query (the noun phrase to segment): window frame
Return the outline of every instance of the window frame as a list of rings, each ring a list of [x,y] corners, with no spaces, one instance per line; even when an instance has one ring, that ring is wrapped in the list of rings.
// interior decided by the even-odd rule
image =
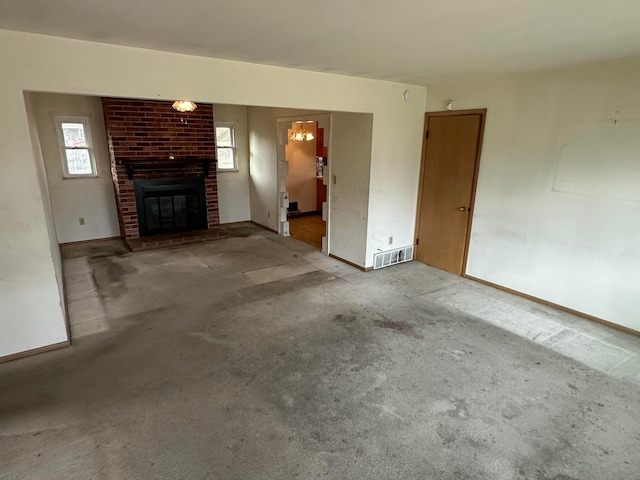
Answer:
[[[239,172],[238,163],[237,152],[236,131],[236,127],[235,122],[214,122],[214,131],[216,146],[216,167],[218,172]],[[218,163],[218,150],[219,148],[231,149],[233,156],[233,168],[221,168]],[[218,146],[217,134],[216,129],[221,127],[229,128],[231,132],[231,140],[232,146]]]
[[[97,178],[98,174],[93,147],[92,135],[90,125],[90,115],[54,115],[53,119],[55,126],[59,152],[62,165],[64,179]],[[86,150],[89,155],[90,163],[92,172],[88,174],[73,174],[69,172],[68,160],[66,154],[68,150]],[[67,147],[65,144],[62,123],[79,123],[83,125],[86,147]]]

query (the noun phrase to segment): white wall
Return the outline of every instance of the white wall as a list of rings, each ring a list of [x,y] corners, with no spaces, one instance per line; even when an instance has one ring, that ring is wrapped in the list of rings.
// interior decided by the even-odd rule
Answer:
[[[329,190],[331,210],[329,230],[330,234],[330,253],[360,266],[366,266],[366,253],[370,194],[369,185],[371,158],[372,115],[333,113],[331,125],[330,170],[331,174]]]
[[[248,116],[249,145],[250,159],[250,204],[251,220],[256,223],[272,230],[278,231],[277,160],[276,109],[255,107],[248,107]]]
[[[287,192],[289,193],[289,200],[293,202],[298,202],[298,208],[300,212],[310,212],[317,211],[317,171],[316,166],[317,122],[302,124],[304,129],[306,129],[314,135],[314,141],[289,141],[285,148],[286,156],[288,163],[288,175],[286,179]],[[292,126],[287,135],[291,135],[292,131],[298,130],[300,124],[293,122]]]
[[[43,204],[30,137],[23,92],[34,91],[103,96],[160,99],[187,98],[204,103],[286,107],[311,110],[373,113],[373,136],[371,181],[374,186],[385,182],[382,177],[391,169],[396,176],[414,174],[418,171],[422,135],[414,135],[422,126],[426,88],[395,83],[170,53],[0,30],[0,64],[5,66],[0,79],[0,201],[0,356],[61,341],[66,338]],[[390,234],[412,238],[414,218],[398,221],[390,211],[375,204],[371,211],[376,228]],[[394,201],[403,206],[410,204],[414,214],[417,183],[382,191],[394,194]],[[414,92],[414,101],[402,103],[402,93],[409,88]],[[393,167],[378,166],[381,161],[394,162]],[[266,207],[277,211],[277,196],[273,194],[275,205]],[[182,72],[177,76],[166,72]],[[254,202],[252,190],[252,219]]]
[[[58,292],[60,300],[59,305],[62,315],[60,319],[56,315],[51,318],[52,323],[46,326],[50,329],[55,330],[59,338],[60,342],[69,341],[69,333],[65,297],[65,285],[63,281],[63,275],[62,256],[56,232],[54,217],[44,161],[38,133],[35,111],[33,104],[32,94],[25,93],[25,104],[37,174],[39,187],[43,205],[45,219],[47,227],[49,246],[58,288]],[[62,320],[67,334],[63,337],[59,335],[59,320]]]
[[[424,119],[424,112],[420,119],[414,118],[412,112],[417,102],[423,104],[425,91],[417,91],[411,87],[415,99],[407,103],[393,97],[379,99],[385,103],[385,110],[391,114],[382,116],[374,114],[371,150],[371,164],[369,188],[369,206],[365,266],[369,267],[373,266],[373,256],[375,252],[413,245],[415,240],[415,222],[417,210],[417,200]],[[393,237],[393,243],[389,245],[389,237]]]
[[[64,243],[121,236],[118,221],[102,107],[101,98],[88,96],[31,93],[39,136],[47,177],[58,241]],[[94,178],[64,178],[53,115],[82,115],[89,116],[90,127],[97,172],[98,176]],[[85,224],[81,225],[79,218],[84,218]]]
[[[250,209],[249,176],[249,149],[247,119],[247,110],[246,106],[214,104],[213,109],[214,122],[234,122],[235,130],[236,150],[238,171],[234,172],[222,171],[217,173],[220,224],[247,221],[251,220]]]
[[[640,59],[586,65],[578,68],[494,78],[482,81],[429,87],[427,111],[443,110],[445,100],[453,99],[455,109],[488,108],[467,270],[467,274],[640,331],[640,223],[637,218],[640,207],[640,144],[637,140],[640,122]]]
[[[23,90],[12,89],[4,73],[1,78],[0,96],[4,104],[5,113],[0,114],[0,226],[0,330],[0,357],[68,341],[61,296],[62,290],[58,283],[61,263],[55,240],[55,233],[43,166],[40,158],[35,157],[40,153],[37,136],[32,140]],[[35,122],[31,108],[30,119]]]

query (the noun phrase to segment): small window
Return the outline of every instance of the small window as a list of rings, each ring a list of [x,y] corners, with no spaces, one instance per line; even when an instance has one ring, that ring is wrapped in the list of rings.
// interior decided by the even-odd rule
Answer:
[[[89,127],[89,117],[83,116],[55,116],[54,120],[56,127],[63,169],[63,176],[66,178],[89,177],[95,177],[97,174],[92,146],[91,135]]]
[[[216,123],[215,129],[216,141],[217,167],[218,171],[237,171],[236,147],[234,125],[233,123]]]

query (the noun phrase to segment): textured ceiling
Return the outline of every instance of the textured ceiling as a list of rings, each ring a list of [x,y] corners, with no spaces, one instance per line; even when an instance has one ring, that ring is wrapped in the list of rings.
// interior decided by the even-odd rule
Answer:
[[[0,0],[0,28],[109,43],[365,77],[393,80],[425,85],[454,78],[549,68],[598,60],[640,55],[640,0],[438,0],[323,0],[312,2],[272,0],[38,0]]]

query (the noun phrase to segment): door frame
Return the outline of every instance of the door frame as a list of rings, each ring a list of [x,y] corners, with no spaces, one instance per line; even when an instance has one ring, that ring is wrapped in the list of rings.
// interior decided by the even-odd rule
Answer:
[[[329,112],[325,113],[318,113],[304,114],[293,116],[276,117],[277,159],[276,157],[277,166],[276,170],[277,180],[276,184],[278,200],[278,235],[284,236],[283,227],[283,215],[286,222],[286,209],[283,205],[282,193],[286,193],[286,178],[288,174],[288,168],[282,163],[286,163],[285,152],[285,147],[288,142],[288,131],[291,127],[291,122],[304,121],[327,122],[328,134],[325,130],[324,142],[328,149],[328,164],[324,170],[324,181],[327,188],[326,208],[323,208],[323,219],[326,223],[326,252],[321,249],[321,253],[330,256],[331,236],[330,221],[332,204],[330,199],[331,193],[331,186],[329,180],[331,177],[332,153],[332,114]],[[324,218],[326,209],[326,219]]]
[[[430,117],[441,117],[471,115],[480,115],[480,127],[478,139],[477,151],[475,161],[471,197],[469,208],[470,212],[465,239],[461,276],[466,278],[466,272],[470,239],[472,228],[473,219],[475,212],[475,202],[481,154],[482,150],[487,109],[474,109],[430,112],[426,112],[423,130],[423,142],[420,171],[415,224],[414,239],[418,239],[420,224],[422,196],[428,143],[428,136],[427,136],[429,121]],[[416,259],[420,247],[419,243],[415,243],[415,254]]]

